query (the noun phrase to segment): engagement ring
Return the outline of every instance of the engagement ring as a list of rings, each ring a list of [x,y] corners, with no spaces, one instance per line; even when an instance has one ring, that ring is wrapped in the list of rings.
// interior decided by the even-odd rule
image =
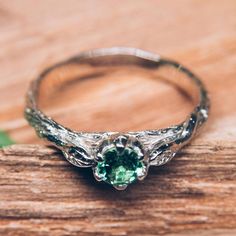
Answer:
[[[123,190],[130,184],[138,180],[143,180],[147,175],[150,166],[160,166],[165,164],[171,160],[179,150],[191,140],[199,130],[208,117],[209,103],[207,92],[202,82],[190,71],[182,65],[171,60],[162,58],[158,55],[138,49],[130,48],[116,47],[114,48],[100,49],[84,52],[72,58],[57,64],[45,70],[37,79],[33,81],[27,95],[27,104],[25,110],[25,116],[31,126],[33,126],[40,138],[44,138],[53,144],[62,151],[66,159],[72,164],[78,167],[85,167],[92,168],[94,176],[98,181],[103,181],[113,186],[119,190]],[[161,76],[177,86],[181,85],[192,100],[195,101],[195,107],[189,116],[182,122],[164,129],[123,132],[110,131],[104,132],[83,132],[75,131],[58,123],[43,112],[39,105],[41,99],[44,91],[49,89],[50,84],[54,86],[62,88],[68,84],[77,81],[82,75],[81,70],[97,70],[120,65],[130,67],[135,66],[139,68],[144,68],[150,73],[160,72]],[[171,75],[164,75],[165,68],[170,68],[180,75],[172,79]],[[79,66],[83,66],[80,71]]]

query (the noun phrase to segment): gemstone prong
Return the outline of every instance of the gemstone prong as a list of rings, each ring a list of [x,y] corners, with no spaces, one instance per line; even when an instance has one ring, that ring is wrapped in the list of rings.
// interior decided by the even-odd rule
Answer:
[[[127,185],[113,185],[114,188],[118,190],[125,190],[127,187]]]

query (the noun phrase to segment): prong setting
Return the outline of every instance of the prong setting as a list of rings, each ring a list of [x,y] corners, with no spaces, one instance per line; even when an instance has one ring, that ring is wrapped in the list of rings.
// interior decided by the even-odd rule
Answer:
[[[140,142],[133,136],[125,135],[121,135],[117,134],[105,139],[104,141],[100,143],[95,159],[97,163],[93,169],[94,175],[97,181],[103,181],[110,184],[115,188],[119,190],[123,190],[130,184],[138,180],[142,180],[146,177],[148,169],[148,161],[143,148]]]

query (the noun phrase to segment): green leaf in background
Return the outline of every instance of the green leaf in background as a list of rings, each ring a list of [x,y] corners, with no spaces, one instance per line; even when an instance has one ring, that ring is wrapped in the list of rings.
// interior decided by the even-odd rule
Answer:
[[[11,139],[5,132],[1,131],[0,132],[0,148],[6,146],[8,146],[14,144],[14,141],[12,140]]]

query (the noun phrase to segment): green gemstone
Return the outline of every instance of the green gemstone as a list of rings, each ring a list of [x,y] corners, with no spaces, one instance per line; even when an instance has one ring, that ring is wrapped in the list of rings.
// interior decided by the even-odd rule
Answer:
[[[124,148],[121,152],[115,146],[105,151],[103,155],[103,161],[97,163],[97,165],[95,168],[95,174],[102,180],[116,187],[126,186],[131,183],[135,181],[136,179],[144,174],[146,168],[143,161],[139,160],[138,153],[133,150],[132,148],[128,147]]]

